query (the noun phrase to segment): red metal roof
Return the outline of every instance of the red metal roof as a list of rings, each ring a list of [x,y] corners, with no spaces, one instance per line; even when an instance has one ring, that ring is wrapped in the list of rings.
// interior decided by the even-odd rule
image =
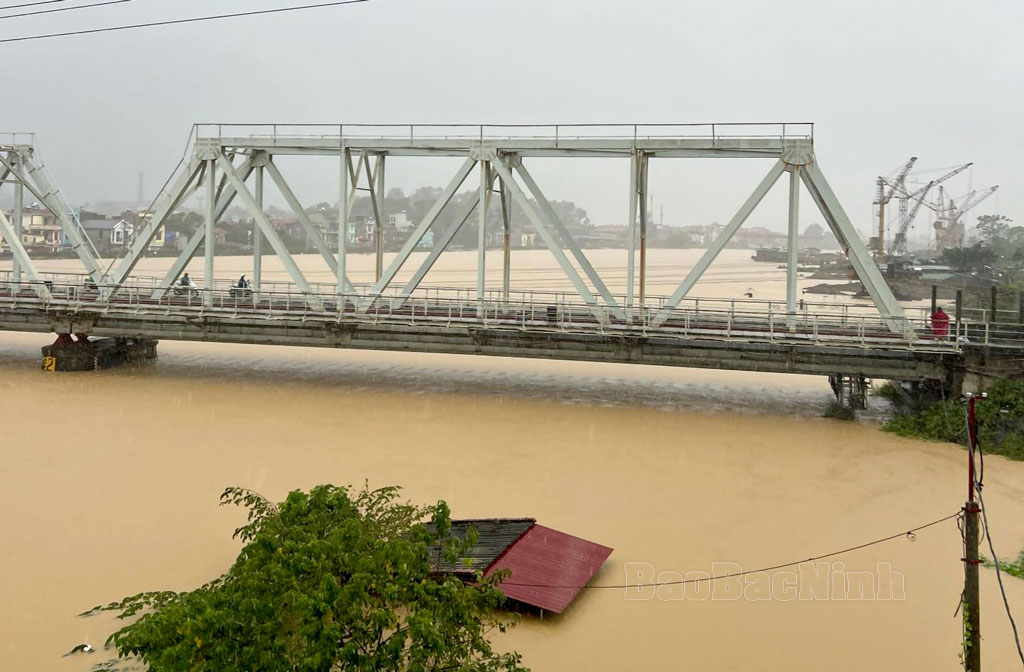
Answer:
[[[511,573],[500,586],[507,597],[555,613],[561,613],[598,571],[613,549],[539,525],[534,525],[487,568],[484,575],[489,575],[500,569],[510,569]]]

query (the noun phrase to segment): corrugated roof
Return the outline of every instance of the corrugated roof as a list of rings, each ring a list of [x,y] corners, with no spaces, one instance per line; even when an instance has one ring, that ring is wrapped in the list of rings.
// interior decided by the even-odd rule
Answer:
[[[464,519],[452,521],[452,535],[464,540],[470,528],[477,529],[478,541],[463,557],[473,562],[468,568],[462,561],[453,563],[445,561],[443,549],[438,548],[428,549],[432,563],[441,573],[464,574],[472,575],[479,571],[484,571],[504,552],[530,529],[537,521],[531,518],[493,519]]]
[[[501,569],[509,569],[511,573],[500,586],[508,598],[560,614],[598,571],[613,549],[539,525],[533,525],[494,562],[488,568],[484,575],[490,575]]]

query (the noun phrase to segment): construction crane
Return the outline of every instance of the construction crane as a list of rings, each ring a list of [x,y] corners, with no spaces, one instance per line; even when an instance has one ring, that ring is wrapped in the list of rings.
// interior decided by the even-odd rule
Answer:
[[[888,251],[888,258],[891,264],[894,257],[906,256],[908,252],[907,247],[907,234],[922,205],[927,205],[931,209],[937,209],[932,205],[926,203],[927,194],[934,187],[941,184],[971,167],[974,163],[966,163],[931,181],[923,187],[913,192],[909,192],[905,189],[898,195],[899,203],[899,221],[898,228]],[[911,201],[915,202],[911,211],[910,206]]]
[[[936,210],[937,218],[934,225],[936,236],[936,243],[938,252],[950,248],[963,246],[966,227],[963,220],[964,215],[989,197],[998,190],[998,184],[979,192],[975,190],[971,191],[961,199],[961,205],[957,207],[954,199],[950,199],[947,206],[943,195],[940,190],[939,206]]]
[[[912,193],[900,198],[900,224],[888,251],[888,259],[890,267],[896,258],[908,255],[907,242],[907,234],[921,207],[924,203],[928,192],[936,184],[936,180],[932,180],[923,187]],[[907,212],[906,204],[914,200],[914,206]]]
[[[899,168],[893,178],[879,177],[877,181],[877,195],[875,203],[878,207],[878,236],[874,243],[875,256],[877,261],[883,261],[885,257],[885,211],[886,207],[894,195],[906,193],[905,182],[907,176],[919,157],[912,157]]]

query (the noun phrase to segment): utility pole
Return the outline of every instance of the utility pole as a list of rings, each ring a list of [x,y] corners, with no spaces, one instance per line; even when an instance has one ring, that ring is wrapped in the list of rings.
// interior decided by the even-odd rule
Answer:
[[[977,443],[977,425],[975,411],[977,396],[969,393],[965,395],[968,436],[968,461],[969,495],[964,508],[965,548],[964,568],[965,574],[963,599],[964,667],[966,672],[981,672],[981,657],[980,644],[981,640],[979,584],[979,527],[978,514],[980,510],[975,496],[976,492],[975,459]],[[982,394],[980,398],[984,399],[987,395]]]

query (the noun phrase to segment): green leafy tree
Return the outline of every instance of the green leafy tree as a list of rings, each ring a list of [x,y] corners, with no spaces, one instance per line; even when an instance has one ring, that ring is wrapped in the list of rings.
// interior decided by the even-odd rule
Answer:
[[[247,507],[249,521],[234,533],[245,545],[228,573],[189,593],[151,592],[133,596],[83,614],[111,611],[132,622],[110,636],[108,643],[116,648],[119,658],[99,665],[103,669],[147,669],[153,672],[190,670],[226,672],[275,671],[332,672],[337,670],[374,671],[519,671],[521,658],[517,653],[495,653],[487,636],[494,631],[504,632],[513,623],[498,611],[505,598],[497,587],[501,577],[477,577],[471,584],[436,572],[440,557],[453,563],[475,539],[472,533],[463,541],[451,534],[450,511],[444,502],[423,508],[399,501],[397,487],[351,493],[349,488],[324,485],[307,492],[295,491],[278,505],[249,490],[229,487],[221,497],[221,503]]]
[[[979,243],[971,247],[955,248],[948,248],[942,251],[941,260],[958,271],[967,272],[981,272],[995,263],[999,255],[985,243]]]
[[[990,245],[996,245],[1003,240],[1010,229],[1011,219],[1002,215],[982,215],[977,218],[977,229],[982,240]]]

